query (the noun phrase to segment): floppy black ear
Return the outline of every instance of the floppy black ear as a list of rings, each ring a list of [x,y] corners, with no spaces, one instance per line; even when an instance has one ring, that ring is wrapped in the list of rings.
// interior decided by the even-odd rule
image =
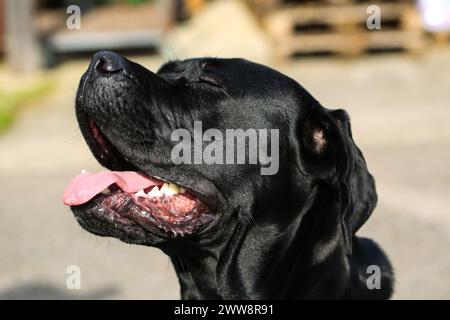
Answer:
[[[377,197],[374,180],[367,168],[365,160],[361,152],[354,142],[352,136],[349,118],[345,110],[330,110],[319,106],[312,109],[300,124],[301,154],[304,169],[314,176],[327,182],[335,187],[339,195],[340,203],[340,215],[341,227],[346,245],[347,254],[352,252],[352,236],[366,221],[375,207],[377,201]]]

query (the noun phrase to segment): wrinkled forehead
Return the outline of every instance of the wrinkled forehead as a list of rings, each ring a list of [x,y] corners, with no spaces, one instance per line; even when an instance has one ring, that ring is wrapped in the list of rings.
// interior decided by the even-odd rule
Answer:
[[[192,59],[171,61],[165,64],[158,70],[157,74],[164,78],[174,80],[183,77],[188,79],[197,77],[201,73],[207,74],[219,78],[229,92],[237,96],[249,96],[254,98],[277,97],[281,98],[284,96],[293,94],[298,91],[299,87],[297,82],[283,74],[269,67],[243,59],[235,58],[230,59],[212,58],[194,58]]]

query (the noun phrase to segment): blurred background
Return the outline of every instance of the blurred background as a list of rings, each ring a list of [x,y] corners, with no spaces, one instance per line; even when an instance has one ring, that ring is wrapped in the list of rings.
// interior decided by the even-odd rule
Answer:
[[[397,1],[331,0],[314,1],[296,0],[86,0],[82,1],[56,0],[0,0],[0,299],[101,299],[114,298],[137,299],[179,299],[178,283],[168,258],[158,249],[126,245],[117,240],[97,237],[82,230],[60,198],[68,182],[83,169],[94,171],[101,169],[87,148],[78,129],[74,114],[74,98],[79,80],[93,52],[103,49],[115,50],[155,71],[165,61],[199,56],[241,57],[272,66],[299,81],[326,107],[346,109],[352,118],[353,136],[365,155],[369,168],[376,178],[380,205],[358,234],[374,238],[386,250],[395,267],[397,279],[395,299],[450,299],[450,293],[450,18],[450,0]],[[81,290],[69,290],[66,284],[70,264],[81,268]]]

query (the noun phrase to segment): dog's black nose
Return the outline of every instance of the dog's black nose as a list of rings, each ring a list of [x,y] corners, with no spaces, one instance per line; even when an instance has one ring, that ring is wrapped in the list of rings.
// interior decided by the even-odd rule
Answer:
[[[116,72],[124,70],[126,64],[126,60],[121,56],[113,52],[107,51],[101,51],[94,54],[92,61],[92,65],[95,71],[103,74]]]

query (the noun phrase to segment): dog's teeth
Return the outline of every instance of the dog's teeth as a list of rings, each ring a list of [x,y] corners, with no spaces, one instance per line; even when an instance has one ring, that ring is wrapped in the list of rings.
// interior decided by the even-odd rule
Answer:
[[[163,194],[156,185],[148,194],[148,197],[152,198],[155,197],[161,197]]]
[[[180,192],[180,190],[178,185],[171,183],[169,183],[169,189],[173,191],[174,193],[175,194],[181,193]]]
[[[175,184],[171,183],[164,183],[162,187],[161,186],[161,191],[164,195],[171,196],[175,194],[178,194],[180,191],[179,187]]]
[[[111,191],[108,187],[101,192],[101,193],[105,195],[109,195],[111,192]]]
[[[86,171],[87,170],[83,169],[81,170],[81,174],[86,173]]]
[[[145,190],[141,189],[136,193],[136,197],[145,197],[147,196],[144,191]]]
[[[164,195],[171,195],[171,191],[169,189],[169,185],[166,183],[164,183],[160,190]]]
[[[183,187],[179,187],[179,192],[181,193],[185,193],[186,191]]]

